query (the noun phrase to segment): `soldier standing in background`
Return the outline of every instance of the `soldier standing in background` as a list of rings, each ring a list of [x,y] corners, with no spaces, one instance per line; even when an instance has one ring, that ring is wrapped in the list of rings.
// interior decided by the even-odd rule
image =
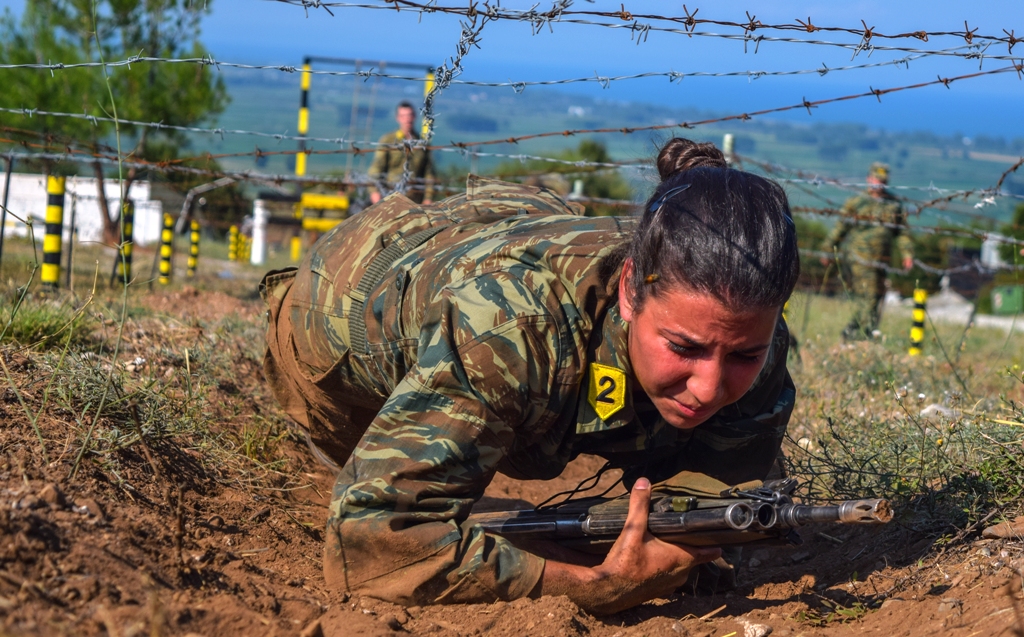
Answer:
[[[414,107],[408,102],[401,102],[396,109],[396,121],[399,126],[398,130],[380,137],[379,143],[394,146],[390,148],[382,147],[377,150],[368,172],[369,177],[378,182],[382,181],[392,187],[401,182],[406,168],[406,149],[401,145],[407,140],[416,140],[421,139],[415,130],[416,115]],[[434,171],[429,150],[418,148],[413,148],[408,159],[409,178],[402,192],[416,203],[431,204],[433,196]],[[382,199],[382,193],[375,189],[371,191],[371,203],[377,203]]]
[[[842,259],[848,267],[849,276],[847,287],[856,304],[853,316],[841,335],[847,340],[856,340],[872,336],[879,326],[882,302],[886,291],[886,270],[871,264],[879,262],[889,266],[892,256],[893,243],[899,248],[903,269],[908,270],[913,267],[912,239],[904,230],[906,221],[903,206],[886,188],[890,171],[886,164],[876,162],[871,165],[867,179],[868,187],[866,191],[851,198],[843,205],[843,215],[825,241],[824,250],[831,253],[844,243]],[[888,225],[872,225],[880,222]]]

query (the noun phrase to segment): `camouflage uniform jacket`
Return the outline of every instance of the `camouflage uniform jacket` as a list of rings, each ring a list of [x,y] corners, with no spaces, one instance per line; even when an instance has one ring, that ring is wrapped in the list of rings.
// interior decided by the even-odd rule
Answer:
[[[848,253],[869,261],[880,261],[888,265],[891,258],[894,241],[902,259],[913,258],[913,243],[911,237],[902,230],[906,223],[906,217],[901,203],[887,191],[883,190],[877,197],[868,192],[864,192],[849,199],[844,205],[842,211],[843,216],[837,223],[825,241],[823,247],[826,251],[831,252],[846,240]],[[881,222],[894,225],[890,226],[867,225],[856,221]]]
[[[268,288],[266,296],[286,299],[281,319],[294,323],[294,350],[337,399],[356,402],[376,410],[339,476],[333,493],[325,554],[325,576],[330,585],[404,604],[505,601],[532,594],[542,575],[545,561],[465,521],[496,471],[522,479],[552,479],[580,453],[597,454],[625,469],[627,484],[642,475],[658,481],[685,469],[704,471],[731,483],[765,476],[776,459],[796,395],[785,365],[789,336],[781,319],[765,366],[749,393],[694,430],[682,431],[667,425],[634,381],[626,344],[627,326],[617,310],[618,268],[607,266],[606,257],[627,239],[636,221],[631,218],[586,218],[547,190],[470,177],[466,192],[431,206],[416,207],[397,194],[338,226],[317,244],[290,288]],[[426,227],[446,228],[393,262],[365,298],[365,343],[352,327],[351,314],[357,311],[357,285],[373,255],[397,237],[408,237]],[[268,380],[279,375],[268,366]]]
[[[404,190],[413,201],[433,200],[433,189],[434,171],[430,151],[418,148],[411,151],[409,162],[409,169],[412,180]],[[368,173],[371,179],[382,180],[392,188],[401,181],[405,167],[405,149],[400,148],[381,148],[376,151]],[[406,139],[401,129],[387,134],[378,139],[380,144],[399,145]],[[419,137],[414,130],[411,137],[418,140]]]

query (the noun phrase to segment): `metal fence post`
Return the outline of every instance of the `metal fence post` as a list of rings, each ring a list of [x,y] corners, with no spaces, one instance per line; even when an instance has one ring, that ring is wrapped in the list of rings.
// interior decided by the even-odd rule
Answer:
[[[64,197],[65,193],[65,177],[47,176],[47,205],[45,215],[45,232],[43,244],[43,261],[41,273],[41,280],[44,285],[51,288],[59,287],[59,278],[61,266]]]
[[[914,300],[913,319],[912,327],[910,333],[911,344],[908,353],[912,356],[917,356],[921,354],[924,337],[925,306],[927,298],[927,292],[922,289],[915,289],[913,296]]]
[[[163,219],[163,227],[161,235],[160,260],[159,271],[159,282],[163,285],[169,284],[172,274],[173,238],[174,217],[169,214],[164,214]]]
[[[195,278],[199,253],[200,231],[200,227],[198,222],[193,220],[190,226],[191,230],[190,235],[190,250],[187,265],[187,278]]]
[[[238,261],[238,254],[239,232],[238,226],[234,225],[229,227],[228,242],[228,261]]]
[[[14,162],[13,156],[9,155],[6,159],[6,164],[4,193],[2,201],[2,207],[0,207],[0,262],[2,262],[3,246],[4,233],[6,225],[7,207],[9,196],[11,176]]]
[[[134,204],[130,200],[122,204],[120,227],[120,242],[114,270],[111,279],[111,287],[116,280],[126,285],[130,282],[132,275]]]

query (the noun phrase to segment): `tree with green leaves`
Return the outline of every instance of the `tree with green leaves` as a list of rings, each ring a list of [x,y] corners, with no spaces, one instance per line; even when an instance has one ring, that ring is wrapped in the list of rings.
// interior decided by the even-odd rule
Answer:
[[[1003,234],[1019,241],[1024,241],[1024,202],[1016,206],[1012,219],[1008,224],[1004,225],[1001,230]],[[1000,252],[1003,259],[1010,264],[1019,264],[1024,263],[1024,250],[1020,244],[1003,243],[1000,247]]]
[[[631,200],[633,193],[629,185],[617,170],[597,167],[578,167],[571,164],[557,164],[540,160],[530,160],[525,162],[506,162],[499,165],[495,171],[495,176],[524,181],[533,185],[542,185],[566,196],[572,189],[572,181],[579,178],[583,183],[583,193],[585,197],[621,200]],[[553,155],[554,158],[572,162],[610,163],[614,162],[603,143],[590,139],[585,139],[574,149],[569,149]],[[586,203],[588,216],[605,216],[629,213],[624,208],[599,203]]]
[[[31,0],[18,23],[8,12],[0,22],[0,63],[33,63],[119,61],[138,56],[165,58],[209,58],[199,39],[201,18],[209,12],[211,1],[177,0]],[[197,126],[222,113],[228,99],[224,83],[207,65],[159,62],[138,62],[127,66],[54,70],[12,69],[5,71],[0,106],[80,113],[119,119],[153,122],[179,126]],[[0,124],[24,137],[35,137],[41,147],[67,146],[87,148],[94,153],[107,153],[120,142],[121,156],[150,161],[164,161],[178,157],[190,140],[181,132],[60,117],[26,117],[15,114],[1,114]],[[98,182],[97,194],[104,217],[104,237],[108,242],[118,242],[118,214],[105,198],[104,181],[111,169],[97,160],[91,165]],[[132,183],[142,175],[132,167],[123,176],[122,197],[129,198]]]

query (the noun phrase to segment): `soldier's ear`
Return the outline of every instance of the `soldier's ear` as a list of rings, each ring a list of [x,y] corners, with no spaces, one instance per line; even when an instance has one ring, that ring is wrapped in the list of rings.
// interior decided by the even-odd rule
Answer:
[[[626,258],[623,264],[618,286],[619,306],[619,312],[624,321],[629,322],[633,319],[635,293],[630,283],[635,268],[632,258]]]

